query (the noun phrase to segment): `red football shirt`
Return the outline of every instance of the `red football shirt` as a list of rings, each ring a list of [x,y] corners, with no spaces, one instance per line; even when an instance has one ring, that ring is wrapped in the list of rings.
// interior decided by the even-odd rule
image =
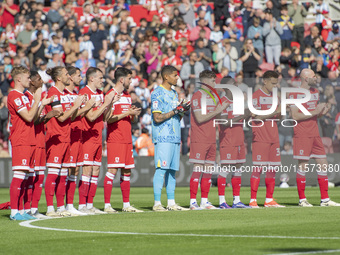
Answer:
[[[47,124],[46,140],[48,140],[53,143],[57,144],[62,143],[69,143],[70,141],[70,128],[71,118],[69,118],[63,122],[61,122],[56,118],[52,118]],[[54,86],[49,89],[47,98],[50,98],[55,95],[54,102],[59,100],[62,107],[63,112],[67,111],[71,108],[71,104],[69,96],[63,91],[61,91],[56,87]],[[48,112],[52,110],[52,106],[47,104],[46,109],[47,113]],[[54,108],[61,107],[59,106],[54,106]]]
[[[298,121],[298,123],[294,128],[294,137],[315,137],[320,136],[317,121],[317,116],[304,120]],[[315,88],[310,88],[311,98],[308,102],[304,103],[303,105],[308,111],[312,111],[316,109],[319,99],[319,91]],[[293,99],[302,98],[305,96],[303,93],[289,93],[289,98]],[[301,112],[300,110],[299,108],[299,112]]]
[[[244,138],[243,125],[241,124],[235,124],[233,123],[232,127],[226,127],[222,125],[219,125],[219,133],[220,147],[233,146],[239,146],[244,144]],[[232,109],[233,105],[233,101],[228,98],[225,96],[221,98],[222,102],[223,102],[227,101],[229,104],[228,108],[227,108],[222,112],[221,117],[223,119],[228,119],[228,123],[230,123],[230,120],[238,116],[239,115],[234,115]],[[238,121],[242,123],[243,120]]]
[[[21,92],[17,90],[12,90],[8,95],[8,102],[10,133],[10,139],[12,146],[26,146],[35,145],[35,141],[34,137],[35,137],[34,125],[33,121],[31,122],[26,122],[19,114],[19,112],[25,109],[30,110],[31,106],[29,99]]]
[[[45,126],[43,122],[36,125],[34,125],[35,135],[36,143],[36,147],[43,148],[45,148]],[[33,105],[34,101],[33,99],[33,95],[27,90],[24,94],[26,95],[29,100],[31,105]],[[40,115],[40,117],[44,116],[46,113],[45,109],[43,109]]]
[[[114,123],[108,124],[107,138],[107,142],[110,143],[132,143],[131,124],[131,120],[130,116],[128,116]],[[120,100],[114,103],[113,106],[113,113],[114,115],[118,115],[124,113],[130,109],[132,102],[131,97],[128,92],[124,91],[121,95],[121,96]],[[113,89],[107,92],[110,93]]]
[[[81,120],[81,116],[77,116],[72,122],[71,120],[71,143],[73,143],[77,141],[80,141],[82,136],[82,127],[83,125]],[[74,101],[78,95],[75,90],[72,92],[65,88],[65,93],[69,96],[72,107]]]
[[[2,17],[2,27],[6,27],[6,25],[10,23],[14,27],[15,16],[14,16],[9,12],[5,9],[4,10]],[[8,7],[11,8],[9,9],[15,10],[19,12],[20,10],[19,6],[14,4]]]
[[[209,95],[202,91],[198,91],[194,93],[194,94],[191,100],[192,103],[191,106],[191,143],[200,143],[209,144],[216,143],[216,130],[213,124],[213,118],[203,123],[198,123],[194,115],[194,112],[201,111],[202,105],[202,97],[206,97],[207,114],[216,110],[215,102]],[[218,102],[217,98],[214,99]]]
[[[82,134],[82,140],[85,144],[85,142],[89,142],[95,144],[102,144],[102,140],[103,118],[103,114],[102,113],[96,120],[92,122],[87,119],[86,117],[82,118],[83,129]],[[104,100],[104,96],[102,91],[100,90],[93,91],[89,86],[85,86],[84,88],[79,91],[79,95],[83,95],[87,93],[89,101],[92,98],[96,98],[96,101],[100,101],[101,102],[99,106],[95,108],[93,108],[93,110],[97,110],[103,104]]]
[[[253,140],[254,141],[269,143],[275,143],[279,142],[279,139],[277,123],[275,121],[267,120],[263,120],[264,123],[262,127],[262,122],[256,122],[254,121],[252,122]],[[272,94],[269,94],[265,93],[261,88],[253,93],[253,104],[255,109],[262,110],[267,110],[271,108],[273,99]],[[276,119],[274,116],[272,119]]]

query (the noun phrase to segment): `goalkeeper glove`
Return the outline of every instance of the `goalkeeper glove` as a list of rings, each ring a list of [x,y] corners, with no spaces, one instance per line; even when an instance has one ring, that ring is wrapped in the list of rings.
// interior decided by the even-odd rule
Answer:
[[[175,114],[175,115],[180,114],[182,114],[190,109],[190,101],[184,102],[182,99],[182,102],[174,109],[173,110]]]

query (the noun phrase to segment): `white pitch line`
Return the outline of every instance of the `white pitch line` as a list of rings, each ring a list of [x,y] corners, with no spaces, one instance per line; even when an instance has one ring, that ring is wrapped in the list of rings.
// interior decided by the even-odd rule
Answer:
[[[234,238],[256,238],[279,239],[311,239],[316,240],[314,239],[321,240],[340,240],[340,237],[312,237],[290,236],[276,236],[254,235],[223,235],[201,234],[194,234],[172,233],[149,233],[127,232],[122,232],[104,231],[82,230],[68,229],[64,229],[44,227],[31,225],[32,222],[43,221],[41,220],[31,220],[25,221],[19,223],[20,226],[37,229],[57,231],[71,232],[88,233],[105,234],[128,235],[134,235],[157,236],[175,236],[198,237],[211,237]]]
[[[340,249],[336,249],[338,250],[325,250],[315,251],[301,252],[285,253],[273,254],[269,254],[272,255],[293,255],[310,254],[320,254],[331,253],[340,252]]]

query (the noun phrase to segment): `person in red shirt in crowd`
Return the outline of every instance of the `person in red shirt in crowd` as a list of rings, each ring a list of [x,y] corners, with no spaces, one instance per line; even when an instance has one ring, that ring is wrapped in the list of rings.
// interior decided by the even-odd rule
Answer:
[[[95,98],[92,98],[86,102],[85,107],[78,109],[77,114],[72,116],[71,128],[70,147],[70,167],[69,169],[66,187],[66,210],[71,213],[81,215],[86,215],[86,214],[75,209],[73,205],[74,195],[75,194],[77,177],[79,173],[79,167],[83,165],[82,158],[82,143],[81,139],[82,133],[82,127],[83,129],[81,118],[91,109],[95,106],[96,102]],[[70,78],[70,84],[65,88],[65,92],[69,97],[72,104],[74,103],[77,97],[77,91],[81,81],[82,81],[81,73],[81,69],[72,66],[66,67]]]
[[[96,98],[97,106],[88,111],[82,119],[83,128],[82,132],[83,152],[82,160],[84,165],[82,169],[83,171],[79,185],[79,211],[89,214],[107,214],[93,206],[93,200],[96,193],[98,179],[102,158],[102,138],[103,120],[107,118],[111,113],[112,109],[112,104],[120,98],[114,90],[106,95],[104,101],[104,96],[102,91],[104,78],[101,70],[92,66],[86,72],[87,86],[80,90],[79,95],[87,95],[88,99]]]
[[[77,111],[80,106],[85,100],[85,96],[79,96],[72,104],[69,97],[64,91],[66,86],[70,84],[70,77],[66,69],[66,68],[58,66],[51,69],[48,69],[46,73],[51,76],[56,85],[51,87],[48,92],[48,98],[53,98],[53,101],[51,105],[47,105],[46,110],[49,112],[55,109],[61,110],[64,114],[57,118],[53,118],[47,123],[46,142],[47,160],[48,174],[45,183],[45,193],[47,205],[47,211],[46,216],[53,217],[57,217],[70,216],[74,215],[66,210],[64,201],[66,190],[66,180],[68,173],[68,168],[70,165],[70,130],[71,118]],[[54,210],[53,201],[54,193],[56,193],[57,205],[57,211]]]
[[[298,160],[298,168],[296,178],[299,197],[299,206],[304,207],[312,207],[313,205],[308,202],[305,195],[305,190],[306,180],[305,173],[309,171],[308,163],[311,158],[314,158],[316,162],[316,169],[318,176],[318,180],[321,197],[320,206],[340,206],[340,204],[330,200],[328,193],[328,178],[327,173],[328,169],[331,169],[331,165],[328,165],[326,154],[319,132],[317,118],[326,114],[330,109],[330,105],[323,103],[318,103],[319,99],[319,92],[316,86],[317,79],[315,73],[309,69],[303,69],[300,74],[301,80],[301,84],[300,88],[306,89],[310,92],[311,96],[310,100],[302,105],[309,111],[310,115],[306,115],[298,108],[294,105],[290,107],[292,114],[292,118],[297,121],[297,125],[294,127],[293,146],[293,158]],[[298,93],[291,93],[288,98],[295,99],[300,98],[304,96],[304,94]]]
[[[194,52],[194,47],[190,45],[189,41],[186,37],[182,37],[179,42],[179,45],[176,50],[176,56],[180,58],[182,55],[183,48],[187,48],[187,52],[186,55],[189,56],[189,55],[193,50]]]
[[[165,57],[162,61],[161,67],[162,65],[162,67],[166,65],[171,65],[175,67],[178,71],[180,71],[182,66],[182,60],[174,54],[176,53],[176,47],[171,47],[167,49],[167,57]]]
[[[108,126],[107,131],[107,148],[108,170],[104,182],[104,191],[105,207],[104,212],[111,213],[116,213],[117,211],[112,208],[110,202],[113,180],[119,168],[121,170],[120,185],[123,198],[123,212],[144,212],[131,206],[129,198],[130,196],[130,183],[131,169],[135,167],[134,163],[133,150],[131,131],[131,121],[135,122],[138,121],[138,116],[141,112],[141,108],[137,108],[131,105],[132,103],[131,97],[128,92],[131,81],[131,76],[132,72],[128,69],[123,67],[116,68],[115,74],[116,86],[107,93],[117,93],[120,95],[120,99],[112,105],[112,114],[107,119]]]
[[[214,72],[207,70],[200,73],[199,78],[202,85],[199,91],[194,94],[191,100],[192,104],[191,111],[191,148],[189,162],[194,164],[190,182],[190,210],[213,209],[217,209],[208,200],[208,195],[211,184],[211,178],[212,174],[209,168],[213,167],[216,160],[216,130],[214,126],[213,119],[229,106],[229,103],[225,102],[216,106],[214,101],[218,100],[217,95],[214,95],[212,90],[215,86],[215,82],[216,76]],[[201,202],[200,207],[197,203],[196,198],[198,189],[199,181],[201,174],[203,174],[201,180]],[[202,101],[206,103],[206,115],[202,114]]]
[[[266,115],[259,115],[253,116],[253,123],[252,121],[253,129],[252,156],[253,164],[255,168],[252,173],[251,178],[251,199],[249,205],[253,208],[258,208],[257,200],[256,200],[260,177],[263,167],[267,167],[265,180],[267,192],[266,193],[266,200],[263,207],[285,207],[280,205],[273,199],[273,195],[275,186],[275,170],[274,168],[281,165],[280,148],[279,137],[277,123],[270,119],[278,119],[282,117],[280,115],[281,111],[281,107],[278,107],[272,114]],[[278,87],[278,73],[274,71],[266,71],[263,76],[263,87],[253,93],[253,105],[256,110],[266,110],[271,109],[273,102],[273,88]]]
[[[44,215],[39,213],[38,206],[41,196],[46,167],[46,157],[45,134],[45,125],[51,118],[60,116],[63,112],[60,110],[52,110],[46,114],[45,107],[41,106],[38,111],[36,119],[34,123],[35,137],[36,142],[34,158],[34,172],[30,172],[29,177],[27,181],[27,188],[33,192],[28,191],[28,195],[24,205],[25,211],[30,209],[27,213],[39,219],[48,218]],[[25,93],[25,95],[29,100],[32,106],[34,103],[34,95],[39,88],[42,88],[43,81],[39,73],[35,71],[31,71],[30,76],[30,85],[28,89]],[[51,103],[53,98],[49,98]]]
[[[0,16],[2,16],[2,25],[0,25],[4,28],[8,25],[6,24],[11,24],[14,28],[15,22],[15,16],[20,10],[19,6],[14,4],[14,1],[12,0],[5,0],[0,6]]]
[[[188,39],[189,41],[190,32],[188,28],[187,29],[187,24],[182,21],[180,21],[178,25],[178,29],[179,28],[176,32],[175,37],[175,41],[178,43],[183,37]]]
[[[14,82],[14,88],[8,95],[8,104],[10,128],[10,139],[12,146],[12,162],[13,178],[10,187],[10,197],[11,209],[10,220],[24,220],[37,219],[24,211],[23,198],[28,196],[29,189],[27,187],[29,172],[34,172],[34,152],[36,143],[35,139],[31,139],[35,137],[34,122],[38,116],[44,105],[50,102],[49,100],[43,100],[41,108],[39,106],[41,98],[41,88],[38,88],[33,96],[34,102],[32,105],[29,100],[24,94],[24,90],[28,88],[30,83],[30,74],[29,70],[21,66],[12,68],[11,75]]]

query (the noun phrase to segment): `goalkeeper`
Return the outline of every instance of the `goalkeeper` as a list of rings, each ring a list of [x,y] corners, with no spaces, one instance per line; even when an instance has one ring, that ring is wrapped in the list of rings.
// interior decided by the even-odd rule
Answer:
[[[184,101],[178,102],[178,93],[170,87],[176,85],[179,78],[177,69],[173,66],[167,65],[162,68],[161,73],[163,80],[163,84],[156,88],[151,95],[152,125],[152,134],[153,142],[155,145],[155,163],[156,169],[153,180],[154,196],[155,202],[153,208],[154,211],[163,211],[172,210],[177,211],[190,210],[176,204],[174,196],[176,183],[175,174],[179,169],[181,136],[180,123],[181,116],[190,109],[190,102]],[[161,205],[161,192],[163,187],[164,179],[165,177],[165,182],[168,200],[166,209]]]

